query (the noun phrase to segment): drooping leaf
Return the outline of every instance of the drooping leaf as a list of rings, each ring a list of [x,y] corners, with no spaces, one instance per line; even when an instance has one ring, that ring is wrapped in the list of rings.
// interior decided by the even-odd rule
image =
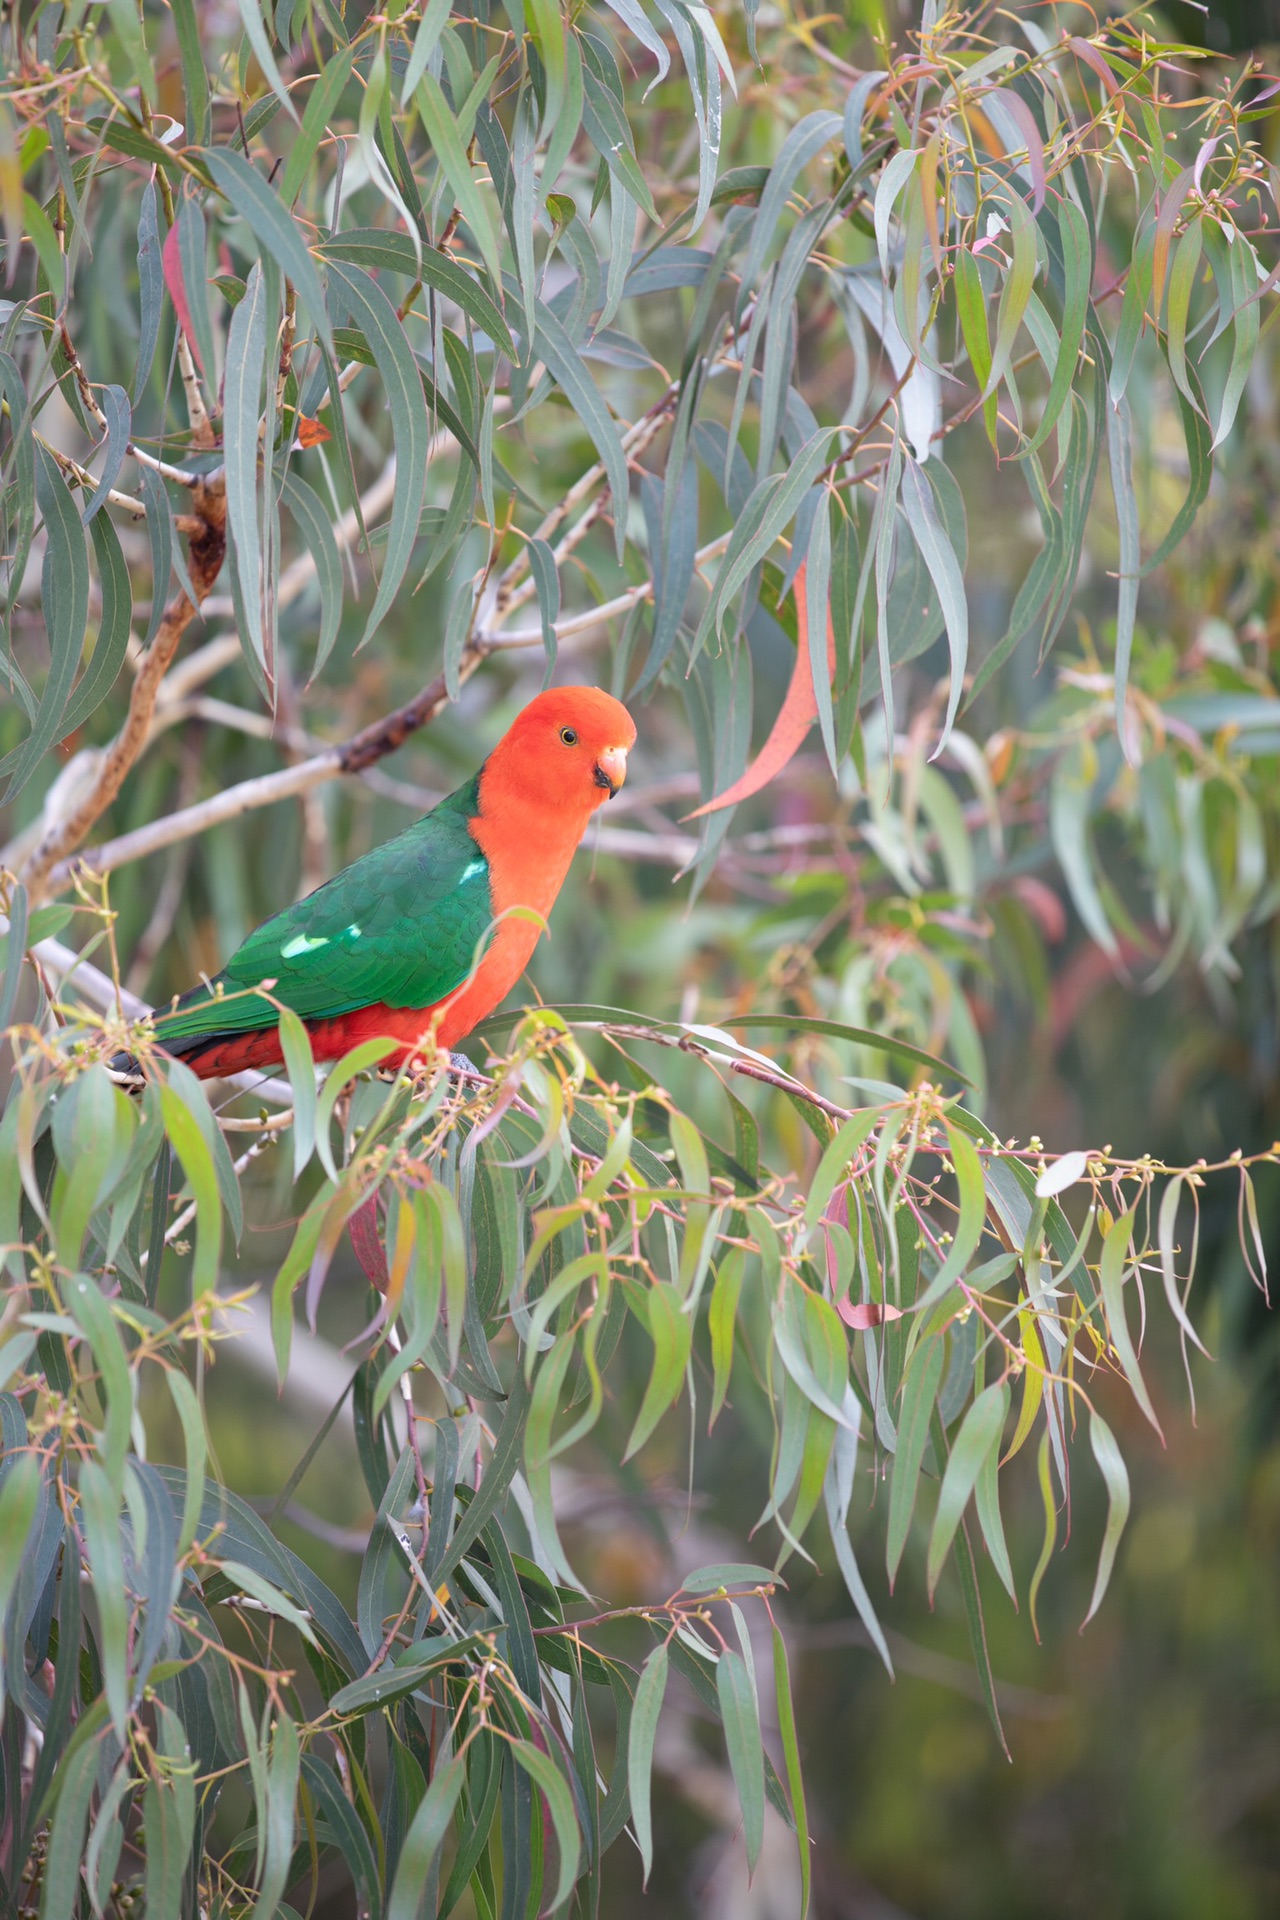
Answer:
[[[730,1765],[741,1803],[749,1873],[755,1871],[763,1839],[764,1774],[758,1703],[754,1683],[740,1654],[731,1648],[722,1653],[716,1667],[717,1690]]]
[[[51,454],[39,443],[36,448],[35,489],[47,541],[41,571],[41,604],[50,647],[50,666],[35,717],[11,769],[5,799],[12,802],[60,733],[61,723],[80,657],[88,619],[89,595],[89,570],[83,525],[72,497]]]
[[[1108,1496],[1108,1514],[1099,1556],[1097,1573],[1088,1611],[1081,1628],[1095,1615],[1105,1595],[1113,1568],[1119,1540],[1127,1520],[1130,1506],[1130,1489],[1127,1469],[1111,1429],[1095,1410],[1090,1411],[1090,1440],[1093,1453],[1106,1484]]]
[[[646,1885],[652,1867],[653,1845],[651,1814],[651,1778],[653,1751],[658,1719],[666,1689],[668,1670],[668,1653],[665,1644],[659,1644],[649,1655],[641,1672],[632,1706],[628,1742],[628,1779],[632,1820],[642,1862],[643,1880]]]

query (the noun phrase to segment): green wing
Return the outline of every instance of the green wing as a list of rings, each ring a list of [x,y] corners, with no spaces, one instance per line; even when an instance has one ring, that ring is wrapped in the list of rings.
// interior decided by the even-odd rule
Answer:
[[[492,915],[488,864],[469,831],[468,821],[479,812],[475,778],[400,835],[367,854],[310,895],[256,927],[217,978],[232,1003],[200,987],[179,1001],[176,1012],[157,1020],[157,1035],[164,1044],[206,1035],[273,1027],[278,1017],[270,1002],[243,990],[274,979],[273,995],[305,1019],[331,1018],[378,1002],[401,1007],[430,1007],[465,982]]]

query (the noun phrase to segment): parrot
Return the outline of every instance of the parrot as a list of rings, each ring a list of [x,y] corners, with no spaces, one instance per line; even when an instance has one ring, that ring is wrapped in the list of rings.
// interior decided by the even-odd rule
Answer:
[[[401,834],[364,855],[309,895],[258,925],[213,980],[190,990],[154,1018],[157,1044],[204,1080],[282,1065],[278,1010],[257,986],[300,1015],[317,1062],[336,1060],[362,1041],[389,1036],[398,1047],[383,1065],[403,1065],[424,1049],[448,1052],[501,1002],[527,966],[593,812],[621,789],[637,729],[625,706],[599,688],[568,686],[542,692],[523,709],[474,775]],[[118,1053],[109,1064],[117,1075],[139,1072],[131,1055]]]

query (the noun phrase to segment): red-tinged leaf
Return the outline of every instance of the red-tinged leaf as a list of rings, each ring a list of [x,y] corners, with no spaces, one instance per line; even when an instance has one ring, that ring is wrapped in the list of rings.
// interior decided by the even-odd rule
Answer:
[[[326,443],[333,438],[330,431],[320,420],[301,415],[298,419],[297,443],[304,450]]]
[[[1071,36],[1067,42],[1071,50],[1091,68],[1101,81],[1109,96],[1114,98],[1119,92],[1119,84],[1111,68],[1098,48],[1088,41],[1078,36]]]
[[[1032,211],[1037,214],[1041,211],[1047,192],[1047,174],[1043,139],[1031,108],[1013,88],[994,88],[990,97],[997,101],[1015,122],[1025,144],[1028,168],[1031,176],[1033,190]]]
[[[164,279],[174,305],[178,320],[189,345],[197,367],[202,375],[205,371],[195,332],[184,280],[180,253],[179,228],[176,221],[170,228],[163,245],[162,260]]]
[[[684,817],[691,820],[735,804],[761,791],[785,768],[800,747],[818,713],[818,708],[808,647],[805,643],[807,607],[806,594],[806,567],[802,563],[794,583],[799,641],[792,675],[782,707],[767,740],[754,762],[727,790]],[[835,669],[835,644],[833,627],[828,615],[828,666],[833,676]]]
[[[353,1250],[366,1276],[374,1287],[385,1293],[389,1284],[389,1272],[385,1249],[380,1232],[378,1215],[379,1195],[375,1193],[350,1216],[347,1225]]]
[[[843,1298],[834,1303],[838,1314],[847,1325],[856,1330],[869,1330],[883,1323],[897,1320],[903,1317],[905,1310],[893,1305],[873,1301],[855,1303]]]

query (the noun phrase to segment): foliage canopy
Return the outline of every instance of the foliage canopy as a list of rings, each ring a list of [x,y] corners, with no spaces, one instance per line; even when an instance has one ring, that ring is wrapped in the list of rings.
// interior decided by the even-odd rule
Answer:
[[[799,1557],[832,1554],[869,1641],[892,1664],[863,1570],[868,1552],[957,1583],[996,1735],[980,1568],[1035,1612],[1082,1457],[1107,1492],[1090,1618],[1104,1598],[1131,1497],[1108,1400],[1161,1423],[1138,1350],[1151,1282],[1185,1351],[1199,1190],[1212,1174],[1237,1184],[1242,1245],[1266,1285],[1253,1158],[1191,1168],[1000,1141],[983,1120],[983,1045],[961,986],[977,959],[980,886],[1035,972],[1035,862],[1050,848],[1083,928],[1120,965],[1151,953],[1157,980],[1189,954],[1221,985],[1243,930],[1275,914],[1277,694],[1223,636],[1191,660],[1143,632],[1139,597],[1191,532],[1224,465],[1270,310],[1276,175],[1254,138],[1268,86],[1157,39],[1139,15],[1088,34],[1037,9],[938,15],[878,53],[857,29],[684,0],[336,6],[40,3],[5,14],[0,169],[7,283],[0,337],[7,934],[0,1016],[13,1062],[0,1136],[1,1905],[108,1914],[140,1876],[149,1913],[266,1914],[304,1909],[321,1858],[337,1852],[364,1914],[597,1912],[604,1853],[629,1826],[647,1871],[655,1848],[649,1784],[663,1700],[678,1683],[721,1725],[753,1867],[770,1808],[794,1829],[806,1907],[810,1851],[780,1585]],[[496,698],[591,639],[698,824],[604,828],[601,853],[680,866],[695,899],[776,882],[765,936],[786,958],[712,1013],[562,1003],[490,1023],[485,1072],[380,1080],[368,1047],[317,1076],[302,1023],[282,1018],[288,1077],[211,1105],[188,1071],[156,1054],[137,1103],[102,1065],[122,1040],[148,1055],[145,1012],[120,975],[137,943],[140,991],[192,885],[233,925],[223,822],[299,795],[309,882],[333,853],[319,789],[345,774],[403,801],[375,763],[454,704],[480,667]],[[759,1559],[692,1568],[665,1601],[595,1607],[558,1519],[571,1462],[641,1458],[687,1408],[691,1435],[732,1416],[760,1470]],[[292,1229],[269,1277],[274,1358],[288,1381],[300,1294],[313,1330],[345,1231],[376,1288],[344,1391],[264,1515],[219,1472],[205,1416],[247,1219]],[[280,1537],[290,1500],[338,1417],[351,1419],[374,1522],[348,1597]],[[1025,488],[1032,550],[1003,619],[976,618],[964,585],[975,505],[994,484]],[[814,771],[795,756],[814,726],[841,829],[734,809]],[[1044,1539],[1030,1583],[1015,1579],[1000,1494],[1017,1458],[1035,1463]],[[1016,675],[1079,644],[1025,725]],[[166,740],[199,724],[218,747],[162,763]],[[785,889],[787,851],[819,837],[824,853]]]

